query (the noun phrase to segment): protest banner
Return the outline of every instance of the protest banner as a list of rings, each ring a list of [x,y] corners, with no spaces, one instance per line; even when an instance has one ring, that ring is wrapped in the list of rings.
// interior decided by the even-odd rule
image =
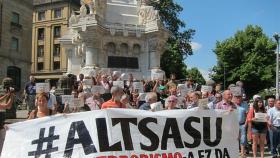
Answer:
[[[102,86],[92,86],[91,92],[94,94],[96,93],[103,94],[105,93],[105,88]]]
[[[74,98],[74,95],[61,95],[61,98],[62,104],[69,103],[71,103]]]
[[[124,88],[124,81],[113,81],[113,86],[117,86],[121,88]]]
[[[239,128],[237,111],[233,112],[226,112],[222,110],[166,110],[155,112],[141,110],[123,109],[108,109],[63,115],[62,114],[30,120],[9,125],[8,128],[1,157],[9,158],[44,157],[59,158],[63,157],[84,158],[164,158],[191,158],[207,157],[212,158],[235,158],[239,156],[238,139]]]
[[[37,83],[35,84],[36,88],[36,93],[44,92],[47,93],[50,91],[50,87],[49,83]]]

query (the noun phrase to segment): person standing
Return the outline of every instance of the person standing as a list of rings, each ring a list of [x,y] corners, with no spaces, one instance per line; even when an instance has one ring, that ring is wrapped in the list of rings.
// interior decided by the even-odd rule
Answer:
[[[271,151],[273,158],[276,158],[277,156],[277,154],[280,155],[280,100],[276,100],[276,103],[274,107],[270,108],[268,112],[269,120],[270,133],[271,147]],[[278,153],[277,152],[278,149]]]
[[[35,109],[35,105],[36,93],[36,88],[35,84],[36,85],[34,76],[31,75],[29,78],[29,82],[26,83],[24,92],[27,106],[28,108],[28,114]]]

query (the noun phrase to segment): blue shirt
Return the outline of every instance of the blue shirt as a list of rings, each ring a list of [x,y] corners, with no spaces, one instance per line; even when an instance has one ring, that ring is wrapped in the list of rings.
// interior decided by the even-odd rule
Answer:
[[[271,108],[270,108],[267,113],[270,119],[273,126],[275,126],[280,127],[280,110],[279,110],[275,107]]]
[[[247,113],[245,108],[242,106],[237,106],[238,114],[239,124],[244,124],[246,120],[246,113]]]
[[[247,114],[249,111],[249,107],[247,103],[246,102],[242,102],[240,106],[244,108]]]

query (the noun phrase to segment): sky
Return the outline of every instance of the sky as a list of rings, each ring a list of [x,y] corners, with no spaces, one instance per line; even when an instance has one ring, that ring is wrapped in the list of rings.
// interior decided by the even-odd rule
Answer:
[[[180,19],[186,23],[186,27],[181,30],[191,28],[197,30],[192,40],[193,55],[188,57],[185,62],[189,68],[197,67],[200,71],[207,80],[209,71],[217,62],[216,56],[213,51],[217,41],[222,41],[233,36],[239,30],[244,30],[248,24],[261,26],[266,35],[273,39],[273,33],[280,33],[280,0],[173,0],[184,8],[180,15]]]

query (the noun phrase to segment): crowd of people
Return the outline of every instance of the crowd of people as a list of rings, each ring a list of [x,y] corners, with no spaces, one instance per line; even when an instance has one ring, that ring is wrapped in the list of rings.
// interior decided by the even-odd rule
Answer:
[[[61,113],[68,113],[95,110],[111,108],[127,108],[153,111],[179,109],[197,109],[212,110],[219,109],[233,111],[238,111],[239,124],[240,134],[239,132],[240,151],[241,157],[245,157],[249,151],[248,142],[252,142],[252,147],[253,157],[257,156],[258,144],[260,151],[261,157],[264,157],[264,147],[266,143],[271,150],[273,157],[277,157],[280,152],[280,100],[276,100],[273,96],[264,101],[259,95],[254,95],[253,100],[250,102],[246,96],[242,81],[239,81],[234,84],[229,85],[228,89],[221,91],[221,85],[209,81],[205,87],[197,85],[192,78],[187,78],[183,83],[176,79],[175,73],[171,75],[169,80],[148,80],[144,81],[134,79],[133,75],[129,73],[128,79],[123,80],[120,72],[113,72],[112,75],[99,74],[95,77],[86,77],[82,74],[78,75],[78,79],[72,87],[72,95],[76,98],[80,98],[84,105],[82,108],[76,107],[71,107],[69,102],[62,103],[61,96],[56,95],[54,86],[48,93],[44,92],[36,93],[35,77],[30,76],[30,80],[25,86],[26,101],[29,109],[28,118],[33,119]],[[100,86],[103,88],[102,92],[91,92],[93,86]],[[114,81],[123,81],[123,86],[114,85]],[[9,104],[3,105],[0,102],[0,110],[3,108],[8,108]],[[134,85],[135,81],[143,85],[136,88]],[[92,81],[90,86],[88,80]]]

